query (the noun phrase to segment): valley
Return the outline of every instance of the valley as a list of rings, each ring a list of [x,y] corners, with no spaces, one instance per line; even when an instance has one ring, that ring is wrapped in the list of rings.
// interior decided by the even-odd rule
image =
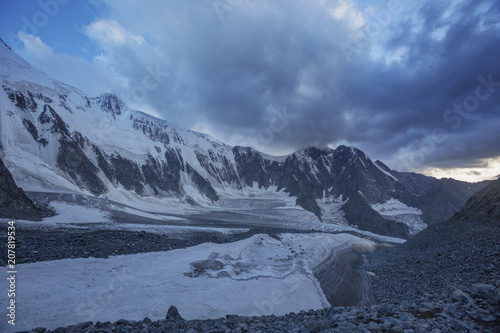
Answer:
[[[4,321],[0,322],[1,332],[27,331],[36,332],[215,332],[236,331],[333,332],[428,331],[474,331],[495,332],[500,322],[497,299],[500,294],[498,263],[499,179],[473,183],[394,170],[353,146],[304,147],[284,156],[270,156],[250,147],[228,145],[208,135],[180,127],[126,105],[116,95],[108,93],[95,97],[55,80],[22,59],[0,39],[0,232],[6,237],[10,220],[16,224],[16,300],[18,317],[16,327]],[[8,290],[9,280],[0,278],[0,290]],[[10,300],[2,297],[0,306],[7,308]],[[7,259],[0,258],[0,266],[7,269]],[[0,250],[7,254],[7,242],[2,242]]]

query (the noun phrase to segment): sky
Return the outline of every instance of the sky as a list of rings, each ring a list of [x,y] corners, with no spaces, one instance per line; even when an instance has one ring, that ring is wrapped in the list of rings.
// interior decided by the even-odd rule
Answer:
[[[283,155],[308,146],[335,147],[342,144],[355,146],[399,171],[414,171],[433,176],[475,181],[500,177],[500,22],[500,5],[497,0],[225,0],[28,0],[22,1],[0,0],[0,37],[19,55],[54,78],[77,87],[93,97],[111,91],[133,108],[147,112],[179,126],[205,132],[228,144],[250,146],[269,154]]]

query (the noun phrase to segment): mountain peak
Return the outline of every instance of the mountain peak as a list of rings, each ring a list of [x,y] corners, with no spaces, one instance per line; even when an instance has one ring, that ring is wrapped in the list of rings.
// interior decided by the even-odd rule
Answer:
[[[126,107],[125,103],[118,98],[115,94],[109,93],[105,93],[95,98],[99,103],[102,109],[107,112],[112,114],[113,116],[116,115],[120,115],[122,112]]]
[[[352,158],[357,157],[364,161],[371,160],[369,161],[373,160],[364,152],[358,148],[354,146],[350,146],[340,145],[335,149],[333,150],[335,155],[346,156],[351,156]]]
[[[326,156],[330,154],[333,150],[331,148],[327,147],[323,148],[319,148],[315,146],[309,146],[309,147],[297,150],[293,155],[297,158],[299,159],[303,159],[305,157],[315,160],[319,159],[322,156]]]

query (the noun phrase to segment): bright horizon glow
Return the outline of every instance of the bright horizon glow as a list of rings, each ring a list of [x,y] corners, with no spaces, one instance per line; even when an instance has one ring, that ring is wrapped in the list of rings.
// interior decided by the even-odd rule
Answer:
[[[483,164],[477,167],[463,168],[427,168],[416,171],[425,175],[434,177],[439,179],[442,178],[452,178],[458,180],[469,182],[478,182],[488,180],[496,180],[500,175],[500,158],[492,158],[483,160]]]

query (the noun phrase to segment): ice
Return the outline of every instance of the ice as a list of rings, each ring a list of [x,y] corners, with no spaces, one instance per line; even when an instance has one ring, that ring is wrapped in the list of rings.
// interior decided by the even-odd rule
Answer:
[[[372,205],[372,208],[384,217],[390,219],[400,222],[405,223],[409,227],[409,231],[411,235],[413,235],[425,229],[427,226],[423,221],[421,217],[422,213],[420,209],[408,206],[396,199],[392,198],[391,199],[383,203]]]
[[[284,234],[280,241],[265,235],[259,235],[231,244],[216,244],[206,243],[191,248],[170,251],[111,257],[107,259],[68,259],[17,265],[19,286],[15,301],[21,314],[17,319],[15,330],[26,330],[42,326],[50,329],[87,321],[113,322],[123,318],[130,320],[141,320],[148,316],[153,320],[164,319],[170,305],[175,305],[185,319],[201,319],[222,317],[228,314],[250,315],[280,315],[328,306],[328,302],[311,270],[315,266],[327,258],[352,245],[374,246],[373,242],[347,234]],[[196,274],[192,274],[197,262],[210,263],[210,259],[221,263],[214,265],[207,265]],[[0,281],[0,288],[7,290],[7,280]],[[6,298],[2,298],[1,306],[6,306]]]
[[[344,214],[342,210],[341,210],[344,204],[347,203],[348,199],[344,200],[342,195],[336,197],[332,196],[324,195],[322,199],[315,199],[322,212],[323,222],[327,223],[331,223],[343,225],[348,226],[350,225],[346,219]]]
[[[408,206],[396,199],[392,198],[384,203],[372,205],[372,208],[382,215],[391,216],[405,214],[412,214],[421,215],[422,211],[420,209]]]
[[[54,202],[50,205],[56,210],[57,213],[58,214],[49,218],[45,218],[45,223],[63,224],[86,223],[105,223],[109,222],[109,217],[106,213],[101,210],[94,208],[87,207],[80,205],[74,205],[66,203],[60,202]]]

